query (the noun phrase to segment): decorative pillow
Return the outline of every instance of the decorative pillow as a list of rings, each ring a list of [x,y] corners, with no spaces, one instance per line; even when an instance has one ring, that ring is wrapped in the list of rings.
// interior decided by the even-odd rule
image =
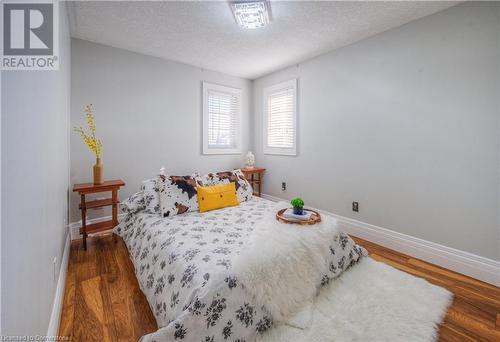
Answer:
[[[120,203],[122,211],[129,213],[134,213],[145,209],[145,205],[144,200],[143,191],[140,191],[130,196],[125,200]]]
[[[251,199],[253,195],[253,190],[251,185],[246,179],[244,175],[239,168],[235,170],[215,173],[209,173],[201,177],[201,181],[204,186],[211,186],[218,185],[222,184],[235,183],[236,192],[238,199],[240,203]]]
[[[159,178],[161,213],[163,217],[169,217],[191,211],[198,211],[197,191],[197,187],[202,184],[201,179],[197,173],[190,176],[170,176],[160,175]]]
[[[144,211],[145,213],[161,215],[160,196],[160,189],[159,184],[160,176],[157,177],[143,181],[141,185],[141,189],[143,193],[144,205]]]
[[[238,199],[236,195],[235,182],[230,182],[232,183],[205,187],[201,186],[197,188],[197,195],[199,206],[199,211],[202,212],[233,206],[239,205]]]

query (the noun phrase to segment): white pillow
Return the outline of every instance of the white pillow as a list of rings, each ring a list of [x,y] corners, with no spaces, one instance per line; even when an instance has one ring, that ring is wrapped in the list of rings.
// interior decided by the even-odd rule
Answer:
[[[157,177],[142,181],[141,188],[143,195],[145,209],[143,210],[147,213],[160,215],[161,213],[160,199],[159,176],[155,176]]]
[[[130,196],[126,199],[121,202],[121,207],[122,211],[129,213],[134,213],[145,209],[143,191],[140,191]]]

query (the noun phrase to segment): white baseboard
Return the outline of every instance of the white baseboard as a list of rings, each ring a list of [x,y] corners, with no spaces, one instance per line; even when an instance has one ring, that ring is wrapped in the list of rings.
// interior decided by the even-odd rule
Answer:
[[[74,222],[69,225],[69,230],[71,238],[71,240],[75,240],[83,238],[79,231],[81,227],[82,222],[81,221]],[[110,220],[112,216],[106,216],[102,217],[90,219],[87,219],[87,224],[91,224],[98,223],[104,221]],[[123,216],[124,218],[125,214],[126,213],[122,213],[118,215],[118,220],[119,222]]]
[[[323,210],[318,210],[323,214],[335,217],[339,222],[340,228],[345,232],[352,235],[431,263],[500,287],[500,262],[463,251],[411,236],[353,219],[331,213]],[[285,200],[278,197],[262,194],[263,198],[273,201],[280,201]]]
[[[46,341],[54,341],[54,337],[58,335],[58,333],[64,297],[65,288],[67,272],[70,250],[70,236],[68,233],[67,236],[62,257],[58,280],[51,314],[48,328],[46,336]]]

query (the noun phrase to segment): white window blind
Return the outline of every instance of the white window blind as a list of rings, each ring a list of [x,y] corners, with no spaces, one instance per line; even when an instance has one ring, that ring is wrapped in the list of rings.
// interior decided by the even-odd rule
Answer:
[[[211,154],[240,153],[240,140],[241,136],[240,131],[241,93],[239,89],[232,88],[206,83],[204,83],[204,106],[203,110],[204,132],[204,154]]]
[[[296,153],[296,80],[292,80],[265,89],[265,111],[266,115],[265,132],[265,153],[295,155]]]
[[[293,135],[294,131],[294,122],[293,89],[287,88],[268,95],[268,102],[268,147],[287,148],[292,148],[294,143],[294,139]]]

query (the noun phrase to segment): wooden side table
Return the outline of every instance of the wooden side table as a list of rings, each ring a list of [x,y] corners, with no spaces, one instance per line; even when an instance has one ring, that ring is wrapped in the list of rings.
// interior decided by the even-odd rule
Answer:
[[[112,180],[106,181],[103,184],[97,185],[90,183],[75,184],[73,188],[73,192],[78,192],[81,198],[81,202],[79,208],[82,214],[82,227],[79,229],[83,237],[83,245],[85,250],[87,249],[87,245],[86,241],[88,234],[101,232],[109,230],[115,227],[118,223],[118,203],[119,205],[118,190],[126,184],[121,180]],[[112,218],[113,219],[93,224],[87,225],[86,220],[86,214],[88,209],[93,209],[112,205]],[[111,198],[90,201],[86,201],[86,194],[101,193],[103,192],[111,192]]]
[[[246,178],[252,186],[254,191],[254,195],[259,197],[261,196],[263,175],[266,169],[262,168],[253,168],[251,169],[241,169]],[[255,189],[258,187],[258,190]]]

